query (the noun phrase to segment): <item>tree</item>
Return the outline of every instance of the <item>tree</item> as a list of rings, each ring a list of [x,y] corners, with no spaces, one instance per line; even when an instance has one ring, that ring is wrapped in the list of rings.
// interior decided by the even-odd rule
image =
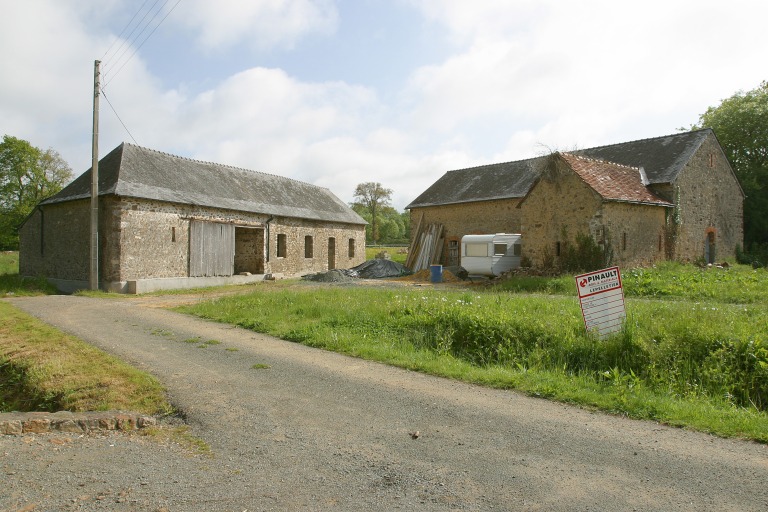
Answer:
[[[383,187],[380,183],[374,182],[366,182],[357,185],[354,193],[354,197],[359,205],[370,215],[371,240],[375,243],[379,240],[379,223],[380,211],[385,207],[390,205],[392,190]]]
[[[40,201],[58,192],[72,177],[72,170],[64,160],[56,151],[49,149],[44,151],[31,145],[28,141],[5,135],[0,145],[0,218],[0,250],[18,249],[18,239],[17,228]]]
[[[745,248],[756,248],[761,245],[768,244],[768,82],[764,81],[756,89],[746,92],[741,91],[724,100],[717,107],[709,107],[705,113],[700,116],[699,125],[693,128],[712,128],[721,144],[746,196],[744,204],[744,228]]]

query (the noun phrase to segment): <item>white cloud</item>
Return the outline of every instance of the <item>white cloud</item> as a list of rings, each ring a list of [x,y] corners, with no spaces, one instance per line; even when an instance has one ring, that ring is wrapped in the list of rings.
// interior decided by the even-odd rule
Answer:
[[[297,40],[309,34],[316,33],[328,34],[335,30],[338,22],[338,14],[333,2],[329,0],[218,0],[214,2],[207,0],[186,0],[180,11],[181,22],[199,32],[199,42],[206,48],[216,50],[226,49],[243,42],[257,49],[268,49],[274,47],[292,47]]]

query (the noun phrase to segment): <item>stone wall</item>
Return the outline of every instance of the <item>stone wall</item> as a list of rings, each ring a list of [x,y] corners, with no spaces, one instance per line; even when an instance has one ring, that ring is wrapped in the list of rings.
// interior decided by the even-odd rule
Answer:
[[[421,221],[422,225],[427,225],[431,223],[443,223],[445,241],[442,260],[442,264],[447,265],[459,264],[459,261],[451,261],[451,252],[450,247],[460,244],[461,236],[472,234],[520,233],[522,212],[517,207],[520,199],[503,199],[468,203],[414,208],[410,210],[411,222],[411,236],[415,235],[417,225]]]
[[[60,204],[54,204],[36,209],[20,229],[20,246],[19,267],[20,275],[33,277],[42,276],[66,280],[89,280],[90,242],[90,200],[83,200]]]
[[[556,267],[569,244],[574,244],[577,234],[589,235],[595,242],[607,249],[612,256],[611,264],[625,266],[636,266],[647,265],[664,258],[664,228],[666,220],[666,207],[605,201],[573,172],[567,171],[548,179],[542,177],[521,204],[522,218],[522,256],[536,267]]]
[[[713,233],[718,261],[734,257],[737,246],[743,245],[743,193],[720,146],[715,137],[711,134],[705,141],[680,174],[674,185],[676,194],[675,202],[678,209],[673,220],[678,219],[674,258],[685,261],[694,261],[704,257],[707,238]]]
[[[337,223],[330,223],[290,218],[276,218],[270,223],[269,236],[269,272],[290,275],[300,275],[328,270],[334,268],[351,268],[365,261],[365,225],[355,226]],[[284,235],[286,252],[285,256],[277,256],[278,235]],[[306,257],[305,246],[307,235],[312,238],[312,257]]]
[[[552,179],[541,179],[532,189],[521,205],[522,215],[522,258],[529,260],[534,267],[552,267],[557,265],[560,254],[564,249],[566,244],[573,241],[577,233],[594,233],[601,222],[594,217],[600,214],[602,201],[598,195],[590,188],[573,172],[567,172]]]
[[[235,225],[235,272],[259,270],[264,273],[281,274],[291,276],[327,270],[332,263],[336,268],[349,268],[365,261],[365,233],[363,225],[353,225],[288,218],[273,218],[268,215],[109,196],[101,199],[99,220],[100,228],[100,281],[103,286],[121,290],[125,287],[110,284],[149,279],[186,278],[189,274],[189,243],[190,223],[194,220]],[[88,282],[90,252],[89,199],[43,206],[34,213],[21,228],[20,274],[30,276],[45,276],[54,280]],[[288,255],[277,258],[277,234],[286,234]],[[314,237],[313,257],[305,257],[304,242],[307,235]],[[329,258],[328,241],[331,237],[335,243],[333,258]],[[350,256],[350,240],[355,252]]]

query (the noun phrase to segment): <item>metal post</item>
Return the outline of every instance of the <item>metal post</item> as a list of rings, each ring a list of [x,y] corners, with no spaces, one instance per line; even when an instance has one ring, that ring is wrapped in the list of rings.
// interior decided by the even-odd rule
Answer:
[[[100,61],[96,60],[94,66],[94,82],[93,115],[92,156],[92,170],[91,191],[90,214],[90,257],[89,290],[99,290],[98,243],[99,239],[98,230],[98,134],[99,108],[99,95]]]

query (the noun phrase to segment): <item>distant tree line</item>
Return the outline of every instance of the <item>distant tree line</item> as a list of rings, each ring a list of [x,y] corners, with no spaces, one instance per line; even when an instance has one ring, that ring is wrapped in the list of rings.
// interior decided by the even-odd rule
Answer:
[[[4,134],[0,147],[0,250],[19,250],[18,228],[39,202],[59,192],[72,178],[72,170],[64,159],[53,149],[43,150],[33,146],[27,141]]]
[[[409,244],[410,232],[410,216],[408,212],[399,212],[390,205],[392,190],[384,187],[378,182],[368,182],[357,185],[354,195],[355,202],[351,203],[351,208],[368,222],[366,229],[366,242],[373,244]]]

